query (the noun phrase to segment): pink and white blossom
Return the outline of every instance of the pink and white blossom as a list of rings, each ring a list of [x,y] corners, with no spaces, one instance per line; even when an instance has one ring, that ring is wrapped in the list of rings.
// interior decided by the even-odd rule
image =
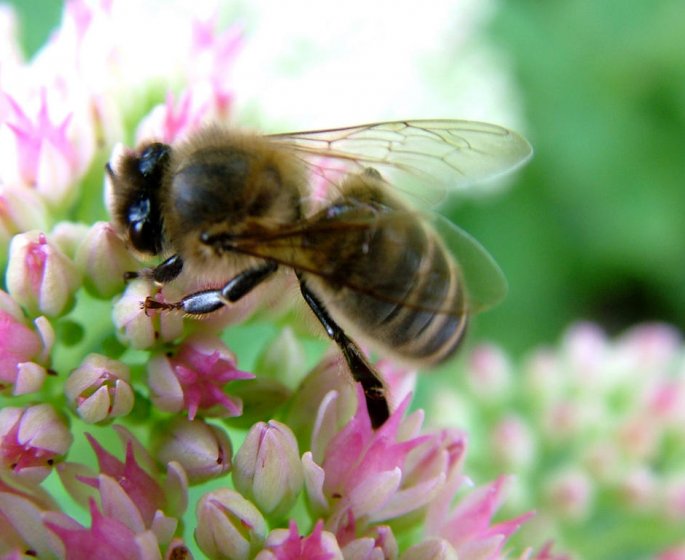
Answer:
[[[303,469],[297,442],[293,433],[288,426],[272,419],[269,423],[259,422],[250,429],[245,440],[235,456],[232,477],[236,489],[258,506],[267,517],[278,519],[291,510],[303,487],[304,481]]]
[[[73,261],[53,242],[42,232],[32,231],[16,235],[11,241],[6,279],[9,294],[32,315],[58,316],[68,311],[74,301],[74,294],[80,283],[80,275]]]
[[[89,354],[84,360],[82,364],[69,375],[64,387],[65,394],[68,400],[83,420],[89,423],[96,423],[127,415],[132,410],[134,402],[134,395],[130,383],[130,375],[129,368],[123,363],[98,354]]]
[[[15,395],[30,393],[37,391],[41,388],[48,373],[48,368],[50,364],[50,355],[54,342],[54,332],[50,323],[46,318],[41,316],[34,320],[34,326],[30,325],[17,302],[6,292],[0,290],[0,391],[10,388]]]
[[[162,410],[169,412],[187,411],[190,421],[201,411],[205,414],[221,417],[238,416],[242,413],[242,404],[240,400],[227,394],[222,387],[231,381],[254,378],[253,374],[237,369],[234,356],[218,338],[201,335],[195,335],[186,339],[176,352],[167,354],[157,354],[152,357],[148,366],[152,402]]]
[[[0,410],[0,467],[24,480],[36,483],[40,482],[49,475],[53,467],[68,451],[74,439],[68,428],[64,417],[48,404],[38,404],[27,407],[5,407]]]

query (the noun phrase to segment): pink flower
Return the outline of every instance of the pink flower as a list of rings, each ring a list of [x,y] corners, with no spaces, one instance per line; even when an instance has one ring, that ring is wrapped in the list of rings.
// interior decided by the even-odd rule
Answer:
[[[64,545],[66,557],[72,560],[90,560],[94,558],[106,558],[110,560],[153,560],[159,557],[159,546],[152,534],[148,533],[138,535],[125,524],[115,518],[103,515],[96,506],[95,501],[91,499],[89,503],[91,519],[91,526],[88,530],[65,516],[46,516],[46,526],[60,538]]]
[[[259,553],[255,560],[343,560],[343,555],[333,534],[323,530],[323,523],[318,521],[310,535],[305,537],[300,536],[295,522],[291,521],[288,529],[276,529],[267,536],[264,550]]]
[[[216,19],[212,17],[201,20],[194,20],[191,39],[191,54],[192,66],[188,69],[192,77],[191,81],[196,89],[205,82],[210,86],[214,116],[219,119],[226,119],[233,99],[230,70],[242,45],[243,29],[239,26],[235,25],[221,32],[216,31]]]
[[[3,260],[6,258],[9,241],[15,234],[34,229],[46,230],[48,223],[48,216],[47,209],[43,200],[34,190],[19,186],[1,185],[0,190],[0,256]]]
[[[79,157],[68,134],[71,118],[71,114],[57,118],[51,115],[45,90],[42,90],[40,100],[40,105],[34,117],[10,95],[5,94],[12,113],[6,124],[13,134],[16,143],[17,175],[9,178],[18,180],[24,185],[36,188],[50,203],[61,204],[70,193],[69,187],[75,182],[78,173]]]
[[[46,368],[49,364],[50,352],[54,342],[54,332],[46,317],[39,317],[34,321],[35,329],[29,326],[18,304],[5,292],[0,289],[0,390],[9,387],[13,387],[13,394],[21,394],[33,392],[39,390],[47,374]]]
[[[374,532],[368,536],[362,537],[350,542],[344,547],[343,552],[345,560],[358,560],[393,559],[398,557],[398,545],[390,527],[386,526],[378,526],[374,528]]]
[[[438,468],[419,468],[420,460],[416,461],[420,447],[430,441],[430,436],[417,436],[421,416],[413,415],[401,420],[410,401],[406,399],[379,430],[372,429],[361,388],[358,388],[358,406],[356,415],[336,434],[329,440],[322,455],[318,446],[312,446],[313,452],[306,452],[303,458],[307,491],[314,511],[326,518],[326,527],[334,532],[343,546],[359,535],[363,535],[368,524],[405,515],[426,505],[445,480],[444,471],[450,463],[446,459],[440,462]],[[326,416],[325,409],[336,405],[332,399],[323,399],[321,418]],[[327,422],[321,422],[319,426],[327,426]],[[314,441],[320,438],[315,432]]]
[[[178,527],[178,520],[187,506],[187,478],[183,469],[178,463],[168,462],[165,478],[142,445],[122,426],[113,426],[126,449],[125,462],[121,461],[108,452],[91,436],[87,435],[98,459],[99,473],[94,473],[88,468],[78,463],[65,463],[59,466],[58,473],[65,488],[76,501],[84,505],[97,495],[104,516],[115,519],[139,536],[149,530],[159,544],[166,545],[171,542]]]
[[[113,312],[113,320],[117,330],[117,337],[125,343],[136,349],[147,349],[160,342],[167,342],[172,341],[180,337],[183,331],[183,316],[178,313],[147,313],[141,308],[141,304],[148,296],[159,301],[164,301],[165,299],[161,292],[154,293],[155,289],[151,282],[145,279],[137,279],[129,282],[122,297],[115,302]],[[164,293],[171,292],[169,288],[165,287]]]
[[[195,535],[196,542],[202,551],[211,558],[238,560],[248,560],[254,558],[254,554],[263,547],[266,530],[266,523],[260,511],[249,501],[233,490],[226,488],[222,488],[207,493],[197,502],[197,509]]]
[[[40,404],[25,408],[7,407],[0,410],[0,458],[5,468],[29,481],[40,482],[50,473],[52,467],[70,448],[73,438],[63,418],[49,404]]]
[[[176,461],[183,467],[191,484],[199,483],[222,476],[230,470],[232,465],[232,445],[228,435],[221,427],[207,423],[199,417],[191,421],[183,417],[177,416],[170,421],[159,426],[153,431],[154,437],[155,455],[158,460],[164,464]]]
[[[82,419],[89,423],[95,423],[121,416],[127,415],[133,407],[134,401],[133,391],[129,383],[130,374],[128,368],[125,364],[98,354],[90,354],[85,358],[80,367],[74,370],[69,376],[64,387],[65,395]]]
[[[60,549],[58,539],[42,525],[42,513],[49,511],[55,511],[59,509],[57,503],[39,486],[35,485],[29,488],[20,486],[20,480],[9,481],[0,476],[0,552],[5,552],[10,549],[22,552],[16,559],[21,560],[25,558],[23,552],[27,550],[34,550],[38,557],[53,557]]]
[[[303,487],[303,471],[297,442],[294,435],[288,426],[272,419],[269,423],[259,422],[250,429],[243,444],[235,456],[232,476],[235,488],[256,504],[265,515],[278,519],[292,508]]]
[[[459,472],[454,471],[443,489],[430,504],[426,520],[426,531],[428,535],[444,539],[453,547],[460,559],[498,559],[506,539],[522,525],[533,514],[524,514],[514,519],[491,525],[492,517],[499,506],[503,495],[505,478],[501,477],[490,485],[476,489],[463,499],[450,511],[452,502],[457,489],[462,485],[464,478]]]
[[[492,429],[490,450],[493,457],[501,464],[517,472],[523,472],[530,468],[534,463],[537,450],[534,435],[531,427],[524,419],[515,414],[508,414]]]
[[[163,489],[154,478],[140,466],[136,460],[133,449],[133,443],[129,441],[126,446],[125,462],[121,461],[104,449],[91,434],[85,434],[97,457],[100,473],[106,475],[118,483],[122,489],[135,504],[146,526],[151,526],[156,512],[165,509],[166,501]],[[81,478],[82,482],[96,488],[100,485],[101,479]]]
[[[209,102],[200,98],[190,90],[185,90],[177,101],[172,92],[168,92],[165,103],[155,107],[141,123],[138,128],[136,136],[138,142],[151,138],[156,138],[159,142],[172,143],[192,132],[198,128],[207,115]]]
[[[84,285],[89,292],[97,297],[104,298],[110,298],[124,290],[124,273],[137,269],[139,265],[131,255],[124,243],[115,231],[112,225],[106,222],[96,222],[88,231],[85,237],[79,245],[75,257],[75,262],[84,276]]]
[[[42,232],[32,231],[14,236],[10,248],[10,256],[7,271],[7,284],[10,295],[33,315],[43,314],[49,316],[58,316],[68,311],[74,300],[74,294],[80,285],[80,275],[74,263],[63,253],[61,249]]]
[[[656,560],[685,560],[685,542],[672,547],[660,553],[656,558]]]
[[[288,410],[287,423],[293,430],[300,441],[310,441],[314,460],[319,463],[323,460],[323,455],[330,439],[348,422],[358,409],[356,389],[352,383],[345,382],[340,373],[345,366],[339,352],[328,352],[307,375],[294,395]]]
[[[168,143],[175,141],[196,129],[201,123],[209,120],[222,121],[227,120],[233,99],[229,70],[242,44],[242,30],[235,26],[220,33],[216,32],[214,18],[205,21],[195,20],[192,24],[189,52],[189,67],[187,72],[193,76],[186,80],[192,85],[181,93],[177,100],[172,92],[168,92],[165,103],[155,107],[141,123],[136,132],[137,142],[151,138]]]
[[[506,395],[512,382],[512,365],[505,353],[495,346],[485,344],[478,347],[471,353],[468,374],[472,390],[477,394],[479,398],[487,402],[496,402],[503,399]]]
[[[227,395],[223,390],[224,385],[231,381],[238,380],[253,379],[255,375],[236,369],[234,356],[218,338],[202,335],[194,335],[186,339],[174,354],[158,354],[151,359],[148,368],[152,402],[162,410],[169,412],[178,412],[184,409],[188,411],[188,416],[191,421],[200,410],[204,413],[222,417],[231,416],[239,416],[242,412],[242,402],[238,399]]]

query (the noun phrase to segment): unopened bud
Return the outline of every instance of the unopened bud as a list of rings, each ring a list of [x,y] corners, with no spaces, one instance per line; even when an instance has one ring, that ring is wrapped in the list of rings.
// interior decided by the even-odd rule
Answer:
[[[65,384],[65,393],[67,398],[82,419],[88,423],[95,423],[121,416],[125,416],[132,410],[134,402],[134,394],[129,382],[130,375],[128,367],[122,363],[98,354],[91,354],[86,357],[81,366],[72,372]]]
[[[105,222],[97,222],[89,230],[76,252],[76,264],[84,275],[84,284],[87,290],[96,297],[109,298],[122,291],[124,287],[124,274],[128,271],[135,270],[138,266],[123,242],[109,223]]]
[[[73,438],[63,418],[49,404],[41,404],[25,408],[9,407],[0,410],[0,457],[3,467],[26,480],[37,483],[41,481],[49,474],[52,467],[58,459],[66,454],[71,445]]]
[[[343,549],[343,553],[345,560],[371,560],[376,558],[391,559],[396,559],[398,556],[398,546],[395,538],[389,526],[378,526],[373,529],[374,534],[364,537],[358,538],[348,543]]]
[[[220,476],[231,469],[232,447],[230,439],[223,429],[205,422],[201,419],[188,420],[182,417],[175,417],[172,421],[160,427],[156,432],[161,434],[155,443],[157,460],[165,464],[175,461],[182,465],[191,484],[203,482]]]
[[[266,523],[260,512],[253,504],[238,493],[229,489],[219,489],[206,494],[199,500],[196,511],[197,517],[197,523],[195,531],[195,539],[201,550],[212,560],[247,560],[251,558],[262,548],[266,532]]]
[[[267,423],[260,422],[250,430],[234,461],[233,480],[237,489],[252,500],[267,515],[277,518],[289,511],[303,487],[304,479],[303,469],[296,439],[289,427],[279,422],[272,420]]]
[[[68,311],[74,300],[73,296],[80,283],[80,276],[74,263],[53,243],[49,241],[45,234],[35,231],[14,236],[10,246],[10,255],[7,270],[7,284],[10,295],[32,315],[58,316]]]

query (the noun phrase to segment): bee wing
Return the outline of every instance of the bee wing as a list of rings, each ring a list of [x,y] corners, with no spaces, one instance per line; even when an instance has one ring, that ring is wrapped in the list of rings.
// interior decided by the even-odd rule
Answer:
[[[271,140],[288,144],[299,154],[315,174],[334,184],[343,171],[360,171],[366,167],[375,167],[397,189],[408,192],[431,205],[439,203],[444,197],[445,191],[465,189],[477,183],[514,170],[530,158],[532,151],[530,144],[520,135],[503,127],[487,123],[463,120],[410,120],[376,123],[344,128],[271,135]]]
[[[467,306],[470,312],[477,312],[485,310],[501,302],[505,297],[508,291],[508,284],[504,273],[489,252],[472,236],[438,213],[431,213],[426,219],[439,235],[446,249],[453,257],[457,263],[466,290]]]
[[[321,254],[329,253],[331,247],[344,246],[347,262],[369,262],[368,248],[363,243],[349,244],[350,238],[358,239],[367,233],[372,236],[382,228],[384,234],[383,249],[390,254],[401,254],[404,261],[421,263],[426,257],[421,246],[416,247],[406,241],[406,224],[419,220],[438,234],[444,247],[455,261],[459,280],[465,286],[466,309],[468,313],[479,312],[500,302],[508,291],[504,275],[492,257],[473,237],[437,213],[418,213],[413,211],[401,210],[375,215],[367,214],[348,219],[304,221],[274,229],[257,228],[252,232],[230,237],[217,234],[204,241],[219,248],[275,261],[281,264],[325,279],[335,286],[341,286],[379,300],[420,311],[451,314],[453,310],[446,308],[443,294],[430,292],[422,294],[421,301],[408,301],[406,295],[408,285],[406,279],[388,270],[366,275],[341,274],[335,260],[321,259]],[[429,272],[432,286],[445,281],[449,286],[451,272],[447,269],[432,268]]]

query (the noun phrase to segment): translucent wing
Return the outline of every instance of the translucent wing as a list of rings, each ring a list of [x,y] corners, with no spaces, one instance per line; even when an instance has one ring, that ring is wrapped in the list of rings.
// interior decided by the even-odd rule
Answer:
[[[494,124],[462,120],[411,120],[407,121],[383,122],[344,128],[271,135],[272,141],[286,143],[295,149],[316,174],[334,183],[342,172],[359,171],[368,166],[376,168],[394,188],[410,192],[429,203],[440,202],[446,191],[464,189],[484,180],[499,176],[515,169],[527,161],[532,154],[532,147],[521,135]]]
[[[468,233],[437,213],[433,213],[427,219],[443,241],[445,248],[455,259],[459,267],[466,290],[467,306],[470,312],[479,312],[494,306],[502,301],[508,292],[508,284],[502,271],[494,259],[482,245]]]

